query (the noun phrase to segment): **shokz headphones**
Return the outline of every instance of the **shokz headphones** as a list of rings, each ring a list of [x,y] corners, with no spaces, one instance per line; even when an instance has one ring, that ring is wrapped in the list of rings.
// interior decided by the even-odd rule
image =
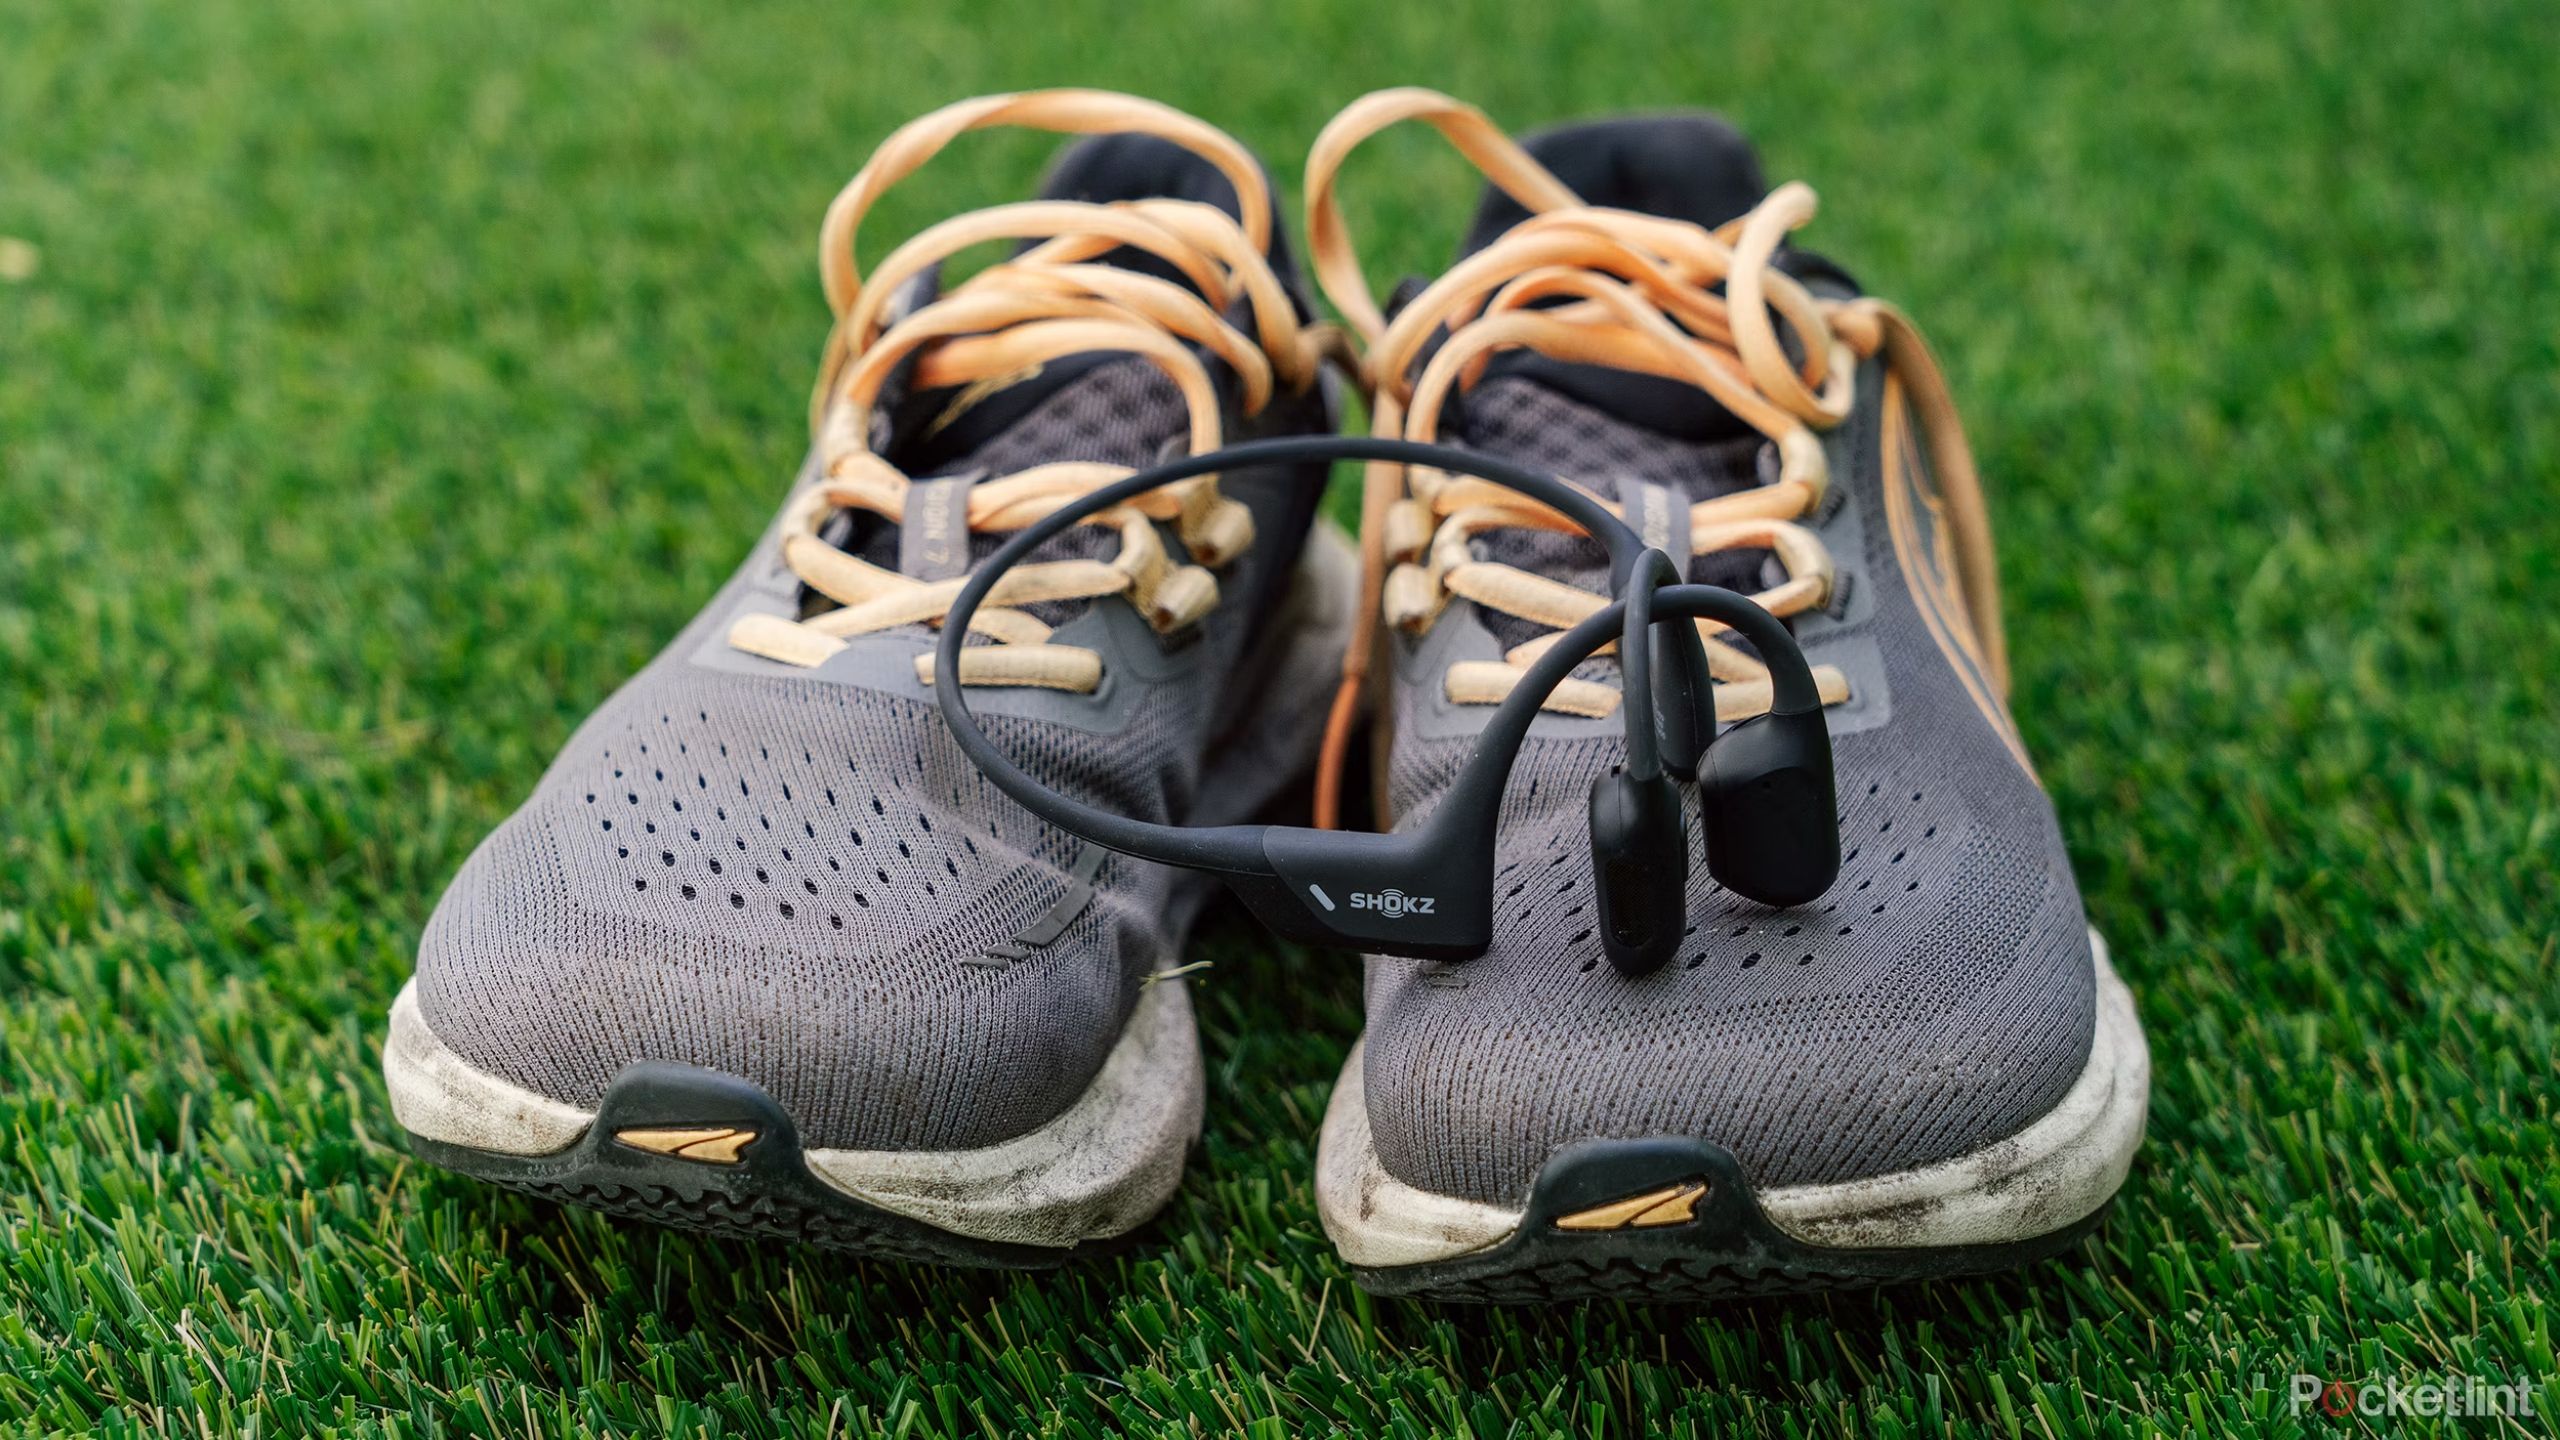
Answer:
[[[1192,828],[1152,824],[1092,808],[1046,787],[997,751],[971,714],[959,683],[937,683],[938,704],[963,752],[1004,792],[1038,817],[1108,850],[1219,875],[1274,932],[1310,944],[1451,961],[1480,957],[1491,944],[1494,840],[1502,793],[1517,752],[1542,701],[1582,661],[1613,639],[1620,641],[1627,759],[1592,782],[1589,820],[1600,937],[1613,967],[1633,977],[1669,961],[1685,933],[1689,844],[1676,779],[1699,787],[1708,872],[1732,892],[1774,907],[1809,902],[1829,888],[1840,868],[1831,749],[1817,685],[1791,633],[1763,607],[1728,589],[1682,583],[1683,570],[1588,493],[1556,478],[1447,446],[1376,438],[1316,435],[1257,441],[1162,464],[1090,493],[1016,533],[968,581],[945,617],[934,674],[956,677],[970,621],[1004,573],[1068,527],[1153,489],[1215,471],[1364,460],[1399,463],[1481,478],[1548,505],[1599,539],[1609,556],[1615,601],[1564,633],[1540,655],[1483,729],[1455,784],[1421,824],[1396,834],[1356,833],[1264,824]],[[1772,671],[1772,708],[1715,736],[1711,685],[1695,617],[1715,619],[1747,638]],[[1391,890],[1407,897],[1400,909],[1352,902]]]

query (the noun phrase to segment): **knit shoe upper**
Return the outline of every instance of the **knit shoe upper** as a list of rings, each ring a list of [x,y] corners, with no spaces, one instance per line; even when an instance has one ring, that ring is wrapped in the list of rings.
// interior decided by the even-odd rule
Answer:
[[[1131,469],[1225,440],[1323,429],[1329,422],[1266,180],[1232,140],[1161,107],[1085,91],[955,105],[893,135],[829,214],[829,290],[838,317],[815,417],[819,439],[782,512],[710,607],[577,731],[525,804],[472,854],[426,927],[415,980],[422,1018],[464,1062],[549,1098],[592,1109],[617,1071],[640,1059],[684,1062],[752,1080],[791,1113],[806,1145],[859,1150],[973,1149],[1028,1132],[1067,1108],[1103,1065],[1148,973],[1172,964],[1191,901],[1170,872],[1083,846],[1002,798],[952,744],[932,698],[933,625],[964,575],[1013,529]],[[1040,554],[1041,590],[983,613],[961,674],[994,740],[1050,785],[1114,810],[1173,822],[1261,798],[1303,768],[1322,718],[1254,708],[1313,505],[1313,487],[1241,471],[1174,498],[1183,508],[1080,527]],[[893,251],[869,280],[852,269],[852,213],[963,130],[995,122],[1113,133],[1071,147],[1037,203],[962,216]],[[1010,258],[946,292],[937,282],[943,251],[993,239],[1023,242]],[[1219,748],[1258,747],[1240,779],[1218,768]]]
[[[1557,1148],[1590,1137],[1696,1136],[1730,1149],[1757,1186],[1848,1180],[1931,1164],[2013,1134],[2063,1097],[2091,1052],[2096,980],[2081,905],[2053,814],[2011,727],[1970,463],[1916,335],[1825,261],[1771,240],[1811,211],[1809,191],[1768,193],[1748,145],[1720,120],[1676,115],[1577,126],[1528,141],[1526,168],[1451,110],[1396,102],[1447,129],[1495,177],[1460,265],[1369,336],[1383,432],[1441,440],[1550,471],[1592,490],[1689,563],[1689,579],[1756,592],[1787,621],[1822,678],[1835,754],[1843,871],[1823,898],[1778,910],[1726,893],[1693,849],[1684,945],[1662,970],[1630,980],[1606,964],[1595,928],[1587,807],[1591,778],[1624,758],[1614,658],[1588,661],[1539,717],[1512,773],[1499,824],[1493,948],[1463,965],[1371,958],[1363,1083],[1378,1160],[1393,1177],[1434,1193],[1514,1206]],[[1405,512],[1387,532],[1391,747],[1383,803],[1399,826],[1415,825],[1442,797],[1529,647],[1556,630],[1565,601],[1504,571],[1606,594],[1606,557],[1587,537],[1496,515],[1439,476],[1394,477]],[[1749,647],[1720,632],[1717,687],[1732,719],[1768,705]],[[1775,345],[1723,316],[1742,271],[1753,269]],[[1318,270],[1339,302],[1345,275],[1318,224]],[[1329,173],[1309,181],[1311,211],[1325,221]],[[1762,378],[1773,357],[1803,393]],[[1807,350],[1820,346],[1831,364],[1808,380]]]

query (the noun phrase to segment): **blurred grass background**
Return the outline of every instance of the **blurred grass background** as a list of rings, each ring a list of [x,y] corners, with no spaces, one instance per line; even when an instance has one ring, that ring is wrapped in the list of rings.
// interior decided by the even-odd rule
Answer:
[[[2560,126],[2549,98],[2560,11],[2531,1],[1800,8],[1132,0],[1100,10],[940,5],[0,0],[0,337],[0,1430],[12,1434],[876,1434],[2029,1435],[2290,1433],[2288,1374],[2524,1377],[2553,1413],[2560,809]],[[1410,81],[1468,96],[1516,128],[1627,106],[1717,106],[1827,201],[1808,237],[1936,335],[1995,490],[2024,727],[2062,814],[2092,911],[2143,1001],[2159,1068],[2150,1142],[2109,1228],[2068,1260],[2001,1281],[1694,1311],[1457,1312],[1370,1301],[1351,1288],[1318,1229],[1309,1183],[1316,1117],[1358,1018],[1353,965],[1282,954],[1229,918],[1200,979],[1214,1086],[1206,1150],[1152,1248],[1104,1268],[1033,1280],[938,1273],[633,1228],[494,1192],[408,1161],[374,1069],[380,1023],[439,887],[586,712],[701,604],[763,522],[803,449],[802,402],[824,323],[811,262],[820,210],[877,138],[926,107],[988,90],[1076,82],[1149,92],[1234,129],[1291,184],[1317,126],[1359,92]],[[1354,213],[1395,271],[1435,269],[1472,199],[1463,169],[1418,135],[1392,138],[1354,169]],[[1047,147],[995,140],[957,152],[896,198],[883,231],[1020,194]],[[2522,1434],[2547,1421],[2367,1421],[2367,1429]]]

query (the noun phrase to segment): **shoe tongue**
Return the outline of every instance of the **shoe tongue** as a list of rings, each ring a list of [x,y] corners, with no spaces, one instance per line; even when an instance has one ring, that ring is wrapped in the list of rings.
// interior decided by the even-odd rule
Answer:
[[[1563,127],[1525,139],[1524,148],[1589,204],[1681,219],[1711,229],[1748,212],[1769,190],[1753,146],[1730,124],[1712,115],[1691,113],[1625,117]],[[1602,366],[1561,361],[1522,349],[1502,353],[1486,366],[1484,380],[1511,379],[1529,382],[1670,440],[1698,444],[1741,438],[1755,432],[1694,384]],[[1529,217],[1526,210],[1497,187],[1486,186],[1461,255],[1474,254]]]
[[[923,579],[945,579],[973,568],[1003,543],[1006,535],[966,531],[968,490],[981,480],[1013,474],[1041,464],[1084,461],[1138,468],[1155,462],[1187,433],[1188,413],[1178,386],[1148,359],[1124,353],[1099,352],[1061,358],[973,396],[954,386],[898,400],[888,410],[894,442],[886,451],[912,479],[909,510],[899,523],[869,516],[837,543],[875,564]],[[1107,527],[1077,525],[1042,549],[1042,559],[1099,558],[1117,549],[1117,535]],[[1035,607],[1034,614],[1056,624],[1068,611]]]
[[[1124,352],[1095,352],[1051,359],[967,384],[899,395],[887,408],[890,458],[908,474],[920,476],[971,469],[1006,474],[981,454],[1039,415],[1062,407],[1093,411],[1098,422],[1113,419],[1106,408],[1062,398],[1069,392],[1091,386],[1103,372],[1134,358]],[[1152,199],[1185,200],[1241,215],[1234,184],[1208,160],[1172,142],[1141,134],[1110,134],[1082,140],[1063,151],[1043,183],[1040,198],[1102,204]],[[1104,453],[1061,453],[1033,459],[1095,459],[1135,465],[1152,462],[1162,441],[1184,434],[1177,386],[1148,363],[1140,362],[1162,395],[1175,398],[1173,429],[1147,439],[1132,453],[1134,437],[1123,434],[1104,444]],[[1198,288],[1173,265],[1146,251],[1121,246],[1090,261],[1145,274],[1198,294]],[[1285,275],[1291,269],[1284,243],[1275,230],[1271,251],[1275,268]],[[1122,396],[1134,387],[1126,377],[1103,386]],[[1141,408],[1158,417],[1165,407],[1151,402]]]
[[[1638,532],[1684,561],[1688,580],[1750,592],[1762,586],[1766,551],[1735,548],[1687,559],[1686,506],[1764,484],[1760,458],[1767,446],[1757,432],[1699,437],[1647,427],[1624,418],[1624,405],[1605,406],[1576,398],[1534,376],[1487,378],[1473,392],[1451,437],[1461,447],[1499,456],[1565,478],[1623,506]],[[1474,554],[1601,595],[1609,593],[1610,566],[1601,544],[1586,536],[1528,527],[1497,527],[1473,537]],[[1551,632],[1545,627],[1487,606],[1479,617],[1505,649]],[[1608,679],[1615,661],[1594,660],[1577,669],[1579,679]]]
[[[1125,354],[1096,352],[1052,359],[964,385],[918,391],[901,396],[888,410],[892,458],[909,475],[932,475],[973,468],[972,457],[1027,420],[1046,403],[1113,362],[1134,358]]]
[[[1667,439],[1696,444],[1743,438],[1757,433],[1704,390],[1688,382],[1601,366],[1560,361],[1528,350],[1506,351],[1486,365],[1482,382],[1514,380],[1538,386]]]
[[[1756,460],[1763,438],[1701,388],[1685,382],[1605,366],[1561,361],[1523,350],[1499,353],[1443,425],[1460,444],[1561,474],[1631,508],[1688,505],[1760,483]],[[1526,139],[1526,148],[1589,204],[1680,219],[1712,229],[1750,210],[1768,191],[1752,147],[1730,125],[1709,115],[1635,116],[1567,127]],[[1476,543],[1484,557],[1603,593],[1609,570],[1601,547],[1584,537],[1510,528],[1489,532]],[[1473,254],[1528,218],[1527,211],[1495,187],[1486,188],[1462,253]],[[1690,579],[1756,589],[1762,553],[1726,550],[1689,565]],[[1546,632],[1541,627],[1489,608],[1482,618],[1502,645],[1515,645]],[[1615,662],[1598,661],[1582,667],[1583,678],[1600,678]]]

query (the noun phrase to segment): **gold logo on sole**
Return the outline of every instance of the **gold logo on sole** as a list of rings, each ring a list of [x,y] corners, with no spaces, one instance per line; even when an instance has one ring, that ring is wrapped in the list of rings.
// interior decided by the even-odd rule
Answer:
[[[639,1149],[706,1164],[733,1165],[740,1163],[740,1151],[759,1137],[760,1131],[728,1126],[633,1128],[616,1131],[614,1137],[618,1142]]]
[[[1666,1187],[1562,1216],[1553,1222],[1558,1229],[1589,1232],[1662,1227],[1694,1221],[1696,1204],[1708,1191],[1704,1181]]]

